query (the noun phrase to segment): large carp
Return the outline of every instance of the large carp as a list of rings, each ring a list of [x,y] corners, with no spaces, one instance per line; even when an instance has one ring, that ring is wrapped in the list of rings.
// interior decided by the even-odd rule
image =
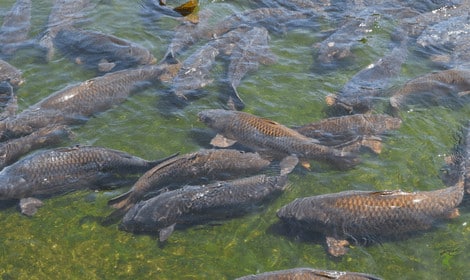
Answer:
[[[447,102],[462,99],[470,93],[470,71],[463,69],[450,69],[431,73],[420,76],[409,81],[402,87],[391,95],[390,102],[391,109],[395,115],[398,111],[409,103],[441,104]]]
[[[4,17],[2,26],[0,28],[0,52],[4,55],[11,55],[15,51],[17,47],[26,42],[30,28],[31,12],[31,0],[17,0],[9,12]]]
[[[324,270],[309,268],[295,268],[291,269],[281,270],[250,275],[238,278],[235,280],[329,280],[333,279],[344,280],[380,280],[380,278],[369,274],[353,272],[346,271],[342,271]]]
[[[203,221],[219,219],[241,215],[261,204],[268,199],[280,193],[285,189],[287,181],[287,176],[276,176],[258,175],[231,181],[221,181],[207,185],[188,186],[161,194],[148,200],[139,202],[130,209],[124,217],[120,225],[120,229],[131,232],[159,232],[160,241],[165,241],[172,233],[176,224],[193,224]]]
[[[347,240],[359,240],[364,239],[376,240],[382,237],[394,237],[413,232],[428,230],[437,222],[444,219],[458,216],[458,207],[463,197],[463,179],[457,185],[450,187],[432,191],[410,192],[404,192],[400,190],[392,191],[348,191],[302,198],[298,198],[278,210],[277,216],[286,224],[313,232],[320,232],[326,236],[329,253],[335,256],[344,255],[348,249],[344,247],[350,244]]]
[[[253,175],[270,165],[270,161],[262,158],[256,153],[252,153],[229,149],[209,149],[181,155],[166,161],[154,167],[141,176],[139,179],[129,191],[113,199],[109,203],[116,208],[126,211],[136,203],[144,198],[145,196],[162,188],[170,188],[184,184],[197,184],[213,180],[221,180],[232,179],[239,176],[246,175]]]
[[[112,186],[125,184],[136,180],[129,175],[140,174],[169,158],[153,161],[148,161],[124,152],[101,147],[85,146],[75,146],[75,147],[46,150],[36,152],[4,168],[0,173],[0,200],[21,199],[31,197],[46,197],[82,189],[98,189]]]
[[[230,62],[228,68],[227,76],[230,84],[230,90],[233,92],[230,94],[229,105],[232,109],[241,110],[244,108],[244,103],[240,97],[237,89],[243,77],[249,72],[257,70],[260,64],[273,64],[276,60],[276,56],[271,51],[268,44],[269,37],[268,30],[263,27],[255,27],[244,33],[244,34],[233,48],[230,57]]]
[[[111,35],[93,31],[73,29],[61,29],[54,38],[54,45],[64,54],[78,64],[82,64],[86,67],[102,72],[107,72],[116,71],[139,66],[139,65],[156,64],[156,58],[151,54],[149,50],[135,43]]]
[[[24,81],[22,77],[22,72],[12,65],[5,61],[0,59],[0,82],[5,81],[9,83],[13,86],[17,86],[21,85]]]
[[[339,168],[348,168],[358,163],[358,158],[353,154],[322,145],[319,145],[317,140],[305,136],[296,131],[276,122],[247,113],[238,111],[218,109],[202,110],[198,115],[200,120],[219,134],[211,143],[220,146],[227,146],[236,142],[255,150],[275,156],[282,157],[290,155],[296,156],[300,159],[312,159],[326,161],[333,164]]]
[[[54,93],[15,116],[6,119],[0,122],[0,132],[3,139],[7,139],[13,137],[30,133],[36,129],[51,124],[75,124],[85,122],[87,118],[104,111],[124,101],[132,94],[142,87],[165,77],[173,75],[174,69],[178,69],[180,65],[174,64],[170,65],[164,64],[159,65],[151,65],[133,69],[127,69],[111,73],[98,77],[73,85],[67,87]]]

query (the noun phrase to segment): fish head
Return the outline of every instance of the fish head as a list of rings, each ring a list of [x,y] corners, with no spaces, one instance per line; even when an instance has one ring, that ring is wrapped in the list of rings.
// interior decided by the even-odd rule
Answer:
[[[198,119],[209,127],[219,132],[225,131],[226,127],[230,126],[234,120],[234,116],[235,112],[230,110],[218,109],[211,109],[207,110],[204,110],[198,113]]]
[[[323,228],[327,225],[329,220],[329,216],[327,212],[327,209],[322,201],[321,196],[317,197],[313,197],[297,198],[292,202],[284,206],[277,211],[277,216],[283,221],[293,225],[297,225],[301,227],[309,228],[317,231]]]
[[[0,200],[17,199],[30,196],[29,191],[32,191],[27,187],[28,182],[24,177],[20,176],[11,176],[11,174],[8,174],[5,179],[0,186]]]

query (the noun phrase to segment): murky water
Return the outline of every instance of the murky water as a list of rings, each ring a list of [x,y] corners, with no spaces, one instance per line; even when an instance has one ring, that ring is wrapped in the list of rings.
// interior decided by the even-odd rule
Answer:
[[[275,213],[277,209],[298,197],[355,189],[360,190],[402,189],[406,191],[431,190],[444,187],[438,173],[456,141],[455,135],[470,114],[470,106],[465,104],[459,108],[417,106],[411,110],[401,112],[403,126],[385,137],[383,151],[380,155],[362,154],[362,163],[352,170],[339,171],[313,164],[311,172],[298,168],[289,177],[290,187],[284,194],[257,212],[244,217],[175,231],[164,246],[159,245],[155,236],[131,234],[117,230],[117,225],[102,227],[98,220],[112,212],[106,201],[125,190],[97,191],[83,191],[49,199],[33,218],[22,216],[14,206],[0,210],[0,275],[5,279],[75,279],[231,279],[248,274],[304,266],[315,268],[367,272],[388,279],[470,279],[470,208],[464,204],[459,217],[432,230],[401,241],[352,247],[347,255],[339,259],[329,258],[321,240],[298,240],[277,234],[273,227],[277,220]],[[279,57],[276,64],[262,67],[243,79],[239,91],[246,104],[245,111],[289,125],[298,125],[326,118],[324,96],[340,89],[354,74],[387,52],[390,28],[394,23],[379,16],[378,21],[354,51],[356,55],[354,63],[334,71],[322,72],[314,67],[314,43],[320,42],[331,25],[329,21],[319,22],[310,28],[294,28],[279,34],[271,34],[270,48]],[[206,95],[178,112],[162,114],[161,98],[168,85],[163,85],[140,92],[124,103],[93,118],[84,125],[73,128],[76,138],[63,145],[84,144],[97,145],[125,151],[147,159],[160,158],[176,152],[185,153],[208,147],[209,139],[200,131],[209,131],[195,118],[198,111],[209,108],[220,108],[224,105],[219,97],[222,86],[220,82],[204,88]],[[163,56],[179,21],[168,17],[154,20],[140,16],[140,6],[135,1],[102,1],[83,28],[100,31],[131,40],[149,48],[157,58]],[[49,63],[36,59],[26,51],[21,51],[9,62],[23,71],[26,82],[18,91],[19,107],[23,109],[65,86],[91,78],[94,74],[57,55]],[[400,86],[409,79],[434,70],[426,58],[411,54],[394,84]],[[201,9],[211,10],[215,20],[250,7],[250,1],[200,1]],[[42,31],[52,4],[48,0],[33,1],[31,37]],[[14,0],[3,0],[0,4],[0,17],[13,5]],[[224,64],[219,64],[213,74],[220,79],[224,74]],[[376,112],[383,112],[382,106],[378,106]],[[191,49],[181,56],[190,55]]]

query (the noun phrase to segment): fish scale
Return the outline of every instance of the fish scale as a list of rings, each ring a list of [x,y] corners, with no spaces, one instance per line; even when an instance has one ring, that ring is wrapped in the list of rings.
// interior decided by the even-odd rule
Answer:
[[[129,191],[109,201],[114,207],[119,209],[116,213],[111,215],[117,215],[122,212],[127,210],[150,193],[165,188],[174,188],[179,185],[193,183],[199,183],[211,180],[218,180],[234,178],[238,176],[255,174],[268,166],[270,161],[262,158],[256,153],[251,153],[228,149],[213,149],[211,150],[203,150],[178,156],[161,164],[156,166],[142,175],[139,179]]]
[[[243,112],[218,109],[203,110],[198,115],[200,120],[223,136],[232,140],[238,141],[242,145],[277,156],[283,157],[289,155],[294,155],[304,159],[309,159],[324,160],[333,164],[340,168],[350,167],[358,163],[358,159],[354,154],[318,144],[316,140],[305,136],[281,124]]]
[[[0,173],[0,179],[3,183],[0,187],[0,200],[9,199],[19,199],[39,195],[52,195],[88,188],[99,188],[114,184],[118,185],[130,181],[121,177],[129,175],[142,173],[166,159],[154,161],[148,161],[120,151],[100,147],[86,146],[77,146],[69,148],[60,148],[49,150],[39,151],[3,169]]]
[[[368,191],[348,191],[337,193],[321,195],[296,199],[278,210],[277,215],[284,223],[303,228],[310,231],[323,233],[327,238],[344,239],[350,238],[357,239],[361,238],[395,236],[406,233],[430,229],[432,225],[441,220],[454,217],[459,214],[457,208],[462,201],[464,190],[463,191],[463,180],[454,186],[438,190],[417,192],[389,191],[372,192]]]

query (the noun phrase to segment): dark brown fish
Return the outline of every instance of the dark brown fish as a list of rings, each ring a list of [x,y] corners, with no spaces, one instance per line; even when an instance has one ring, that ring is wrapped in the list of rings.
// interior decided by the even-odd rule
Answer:
[[[139,179],[129,191],[109,201],[114,207],[126,211],[136,203],[144,198],[145,196],[162,188],[171,188],[185,184],[197,184],[213,180],[221,180],[232,179],[239,176],[246,175],[253,175],[270,165],[270,161],[262,158],[257,154],[228,149],[212,149],[210,150],[203,150],[178,156],[162,163],[149,170],[143,175]]]
[[[30,107],[19,114],[10,118],[0,121],[0,135],[3,140],[28,134],[41,127],[51,124],[63,124],[67,125],[83,123],[87,118],[104,111],[124,101],[132,94],[143,87],[164,78],[173,75],[174,69],[180,66],[176,64],[169,65],[163,64],[161,65],[152,65],[139,68],[122,70],[91,79],[78,84],[69,86],[61,90],[56,92]]]
[[[139,202],[130,209],[124,217],[119,229],[136,233],[141,232],[159,232],[160,237],[160,241],[165,241],[172,233],[176,224],[193,224],[203,221],[219,219],[241,215],[251,210],[273,196],[280,193],[286,188],[287,176],[274,176],[259,175],[231,181],[221,181],[207,185],[188,186],[175,190],[163,193],[148,200]]]
[[[242,78],[249,72],[257,70],[260,63],[266,65],[275,63],[277,57],[270,51],[268,43],[269,37],[268,30],[263,27],[255,27],[244,34],[233,48],[230,57],[230,62],[227,75],[232,92],[230,95],[229,106],[236,110],[240,110],[244,108],[244,103],[240,97],[237,90]]]
[[[243,145],[258,151],[276,156],[284,157],[290,155],[294,155],[301,159],[311,159],[327,161],[334,164],[339,168],[350,167],[358,163],[358,158],[353,154],[322,145],[312,138],[307,137],[296,131],[274,121],[259,117],[243,112],[218,109],[200,111],[198,115],[200,120],[219,134],[219,141],[223,135],[223,139],[228,141],[225,146],[232,144],[236,141]],[[220,142],[213,141],[212,143],[221,146]]]
[[[450,156],[446,158],[446,166],[444,167],[444,171],[442,175],[444,182],[448,185],[453,185],[457,183],[461,179],[462,175],[464,179],[464,187],[467,194],[470,194],[470,122],[467,121],[460,131],[457,136],[459,141],[455,146]]]
[[[32,197],[52,196],[82,189],[98,189],[111,186],[126,184],[135,180],[131,175],[140,174],[169,158],[153,161],[148,161],[124,152],[101,147],[85,146],[77,146],[69,148],[61,148],[39,151],[28,156],[4,168],[0,173],[1,182],[0,189],[0,200],[17,199]]]
[[[155,64],[157,59],[151,54],[149,50],[135,43],[110,35],[94,31],[71,29],[61,29],[54,38],[54,45],[64,54],[78,64],[83,64],[87,67],[102,72],[117,71],[142,65]]]
[[[383,95],[390,86],[392,78],[397,77],[401,71],[401,67],[405,60],[408,53],[405,39],[400,45],[392,49],[390,53],[381,58],[377,61],[358,72],[345,84],[338,94],[327,96],[327,104],[334,107],[334,109],[341,109],[349,114],[366,113],[370,112],[375,104]]]
[[[49,60],[53,57],[55,50],[53,41],[59,31],[63,29],[72,28],[76,27],[86,16],[97,4],[95,0],[56,0],[54,3],[48,18],[48,22],[46,26],[46,30],[39,40],[39,45],[44,48],[47,52],[46,58]]]
[[[456,185],[448,188],[431,191],[412,192],[394,191],[347,191],[338,193],[321,195],[296,199],[278,210],[277,215],[284,223],[293,226],[297,226],[308,231],[323,233],[326,236],[330,254],[337,256],[345,254],[346,250],[345,246],[349,244],[347,240],[375,239],[383,237],[395,237],[407,233],[428,230],[437,222],[444,219],[458,216],[458,207],[463,197],[463,180]]]
[[[56,145],[66,139],[71,137],[72,133],[67,126],[47,126],[36,131],[26,136],[1,143],[0,144],[0,169],[2,169],[6,166],[14,162],[24,155],[35,149]]]
[[[361,273],[342,271],[324,270],[308,268],[294,268],[290,269],[268,272],[258,274],[250,275],[238,278],[235,280],[326,280],[330,279],[347,280],[380,280],[380,278],[372,275]]]
[[[7,55],[11,55],[20,44],[26,42],[30,28],[31,12],[31,0],[17,0],[10,11],[4,17],[2,26],[0,28],[0,53]]]
[[[395,92],[390,99],[390,104],[392,111],[396,112],[408,103],[423,102],[429,104],[440,104],[445,102],[441,100],[450,99],[451,96],[455,99],[461,99],[470,93],[470,71],[462,69],[450,69],[424,75],[408,81],[405,85]]]
[[[22,72],[7,62],[3,60],[0,59],[0,82],[4,81],[8,82],[13,86],[17,86],[21,85],[24,81],[22,78]]]

